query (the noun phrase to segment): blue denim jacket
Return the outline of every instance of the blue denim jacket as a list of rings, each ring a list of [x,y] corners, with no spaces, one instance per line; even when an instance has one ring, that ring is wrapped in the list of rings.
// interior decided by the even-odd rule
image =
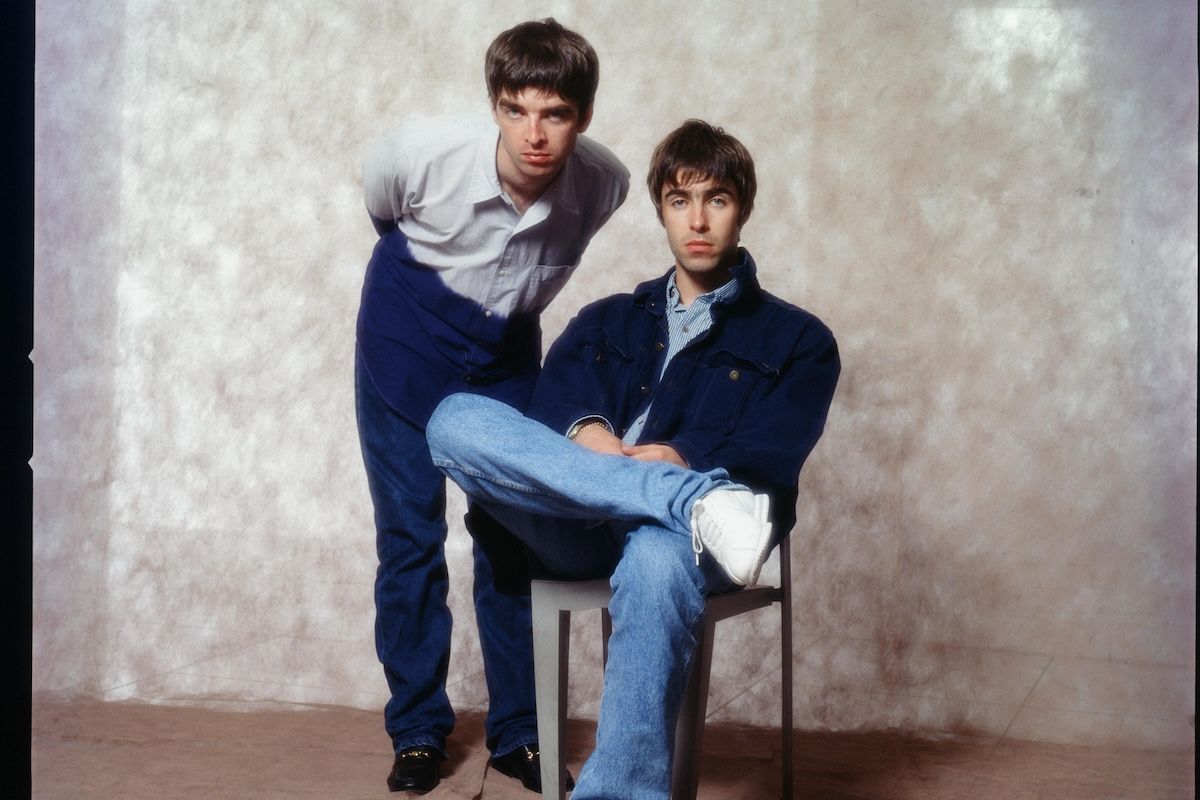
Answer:
[[[816,317],[760,289],[752,257],[743,249],[741,263],[732,270],[742,289],[732,303],[714,305],[714,325],[674,357],[658,382],[667,342],[665,310],[667,276],[641,284],[632,294],[615,295],[582,308],[547,354],[528,414],[563,433],[578,419],[594,414],[608,419],[621,437],[652,392],[656,398],[638,443],[659,442],[672,445],[694,470],[705,471],[719,467],[726,469],[734,480],[771,494],[775,529],[779,537],[792,528],[800,468],[822,433],[840,371],[838,349],[831,331]]]

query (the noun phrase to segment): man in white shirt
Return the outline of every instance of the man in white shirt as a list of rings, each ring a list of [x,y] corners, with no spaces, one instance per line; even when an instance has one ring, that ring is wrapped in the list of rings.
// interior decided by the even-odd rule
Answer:
[[[490,46],[484,63],[492,118],[411,119],[376,145],[363,163],[366,208],[380,236],[365,277],[357,328],[356,405],[361,445],[375,512],[379,568],[376,579],[376,646],[391,692],[384,719],[396,753],[388,789],[422,792],[435,788],[454,716],[445,692],[451,621],[446,602],[448,579],[443,549],[446,532],[444,476],[431,464],[424,427],[441,398],[455,392],[476,392],[524,408],[541,367],[540,314],[576,268],[590,239],[626,198],[629,173],[609,150],[582,136],[590,121],[598,78],[597,54],[581,36],[548,19],[523,23],[501,34]],[[474,597],[490,700],[485,732],[494,767],[540,792],[528,596],[497,591],[489,561],[476,547]]]

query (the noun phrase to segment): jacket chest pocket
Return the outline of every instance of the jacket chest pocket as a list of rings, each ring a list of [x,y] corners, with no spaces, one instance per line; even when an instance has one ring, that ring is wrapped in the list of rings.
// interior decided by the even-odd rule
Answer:
[[[697,410],[697,421],[707,427],[715,427],[727,433],[733,430],[748,407],[770,389],[779,376],[779,368],[724,348],[708,354],[698,366],[696,384],[701,392]]]
[[[633,354],[615,344],[602,327],[592,327],[583,331],[580,336],[580,356],[583,367],[597,377],[598,384],[602,386],[611,399],[616,389],[629,381]]]

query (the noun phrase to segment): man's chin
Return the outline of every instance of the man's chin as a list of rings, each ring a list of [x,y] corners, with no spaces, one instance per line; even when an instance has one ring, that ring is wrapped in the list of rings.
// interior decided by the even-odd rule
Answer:
[[[561,162],[548,160],[544,162],[533,162],[523,161],[521,165],[521,171],[530,176],[544,177],[555,173],[561,166]]]
[[[720,258],[715,256],[701,258],[689,257],[690,258],[677,259],[677,265],[681,265],[685,272],[699,276],[714,272],[719,269]]]

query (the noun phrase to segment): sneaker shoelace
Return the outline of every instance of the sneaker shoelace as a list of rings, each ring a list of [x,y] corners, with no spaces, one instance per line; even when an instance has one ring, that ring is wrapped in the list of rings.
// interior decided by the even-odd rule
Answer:
[[[695,563],[698,568],[700,565],[700,556],[703,552],[704,548],[699,531],[698,518],[699,520],[699,512],[697,506],[703,500],[698,500],[693,503],[691,514],[691,527],[692,549],[695,555]]]

